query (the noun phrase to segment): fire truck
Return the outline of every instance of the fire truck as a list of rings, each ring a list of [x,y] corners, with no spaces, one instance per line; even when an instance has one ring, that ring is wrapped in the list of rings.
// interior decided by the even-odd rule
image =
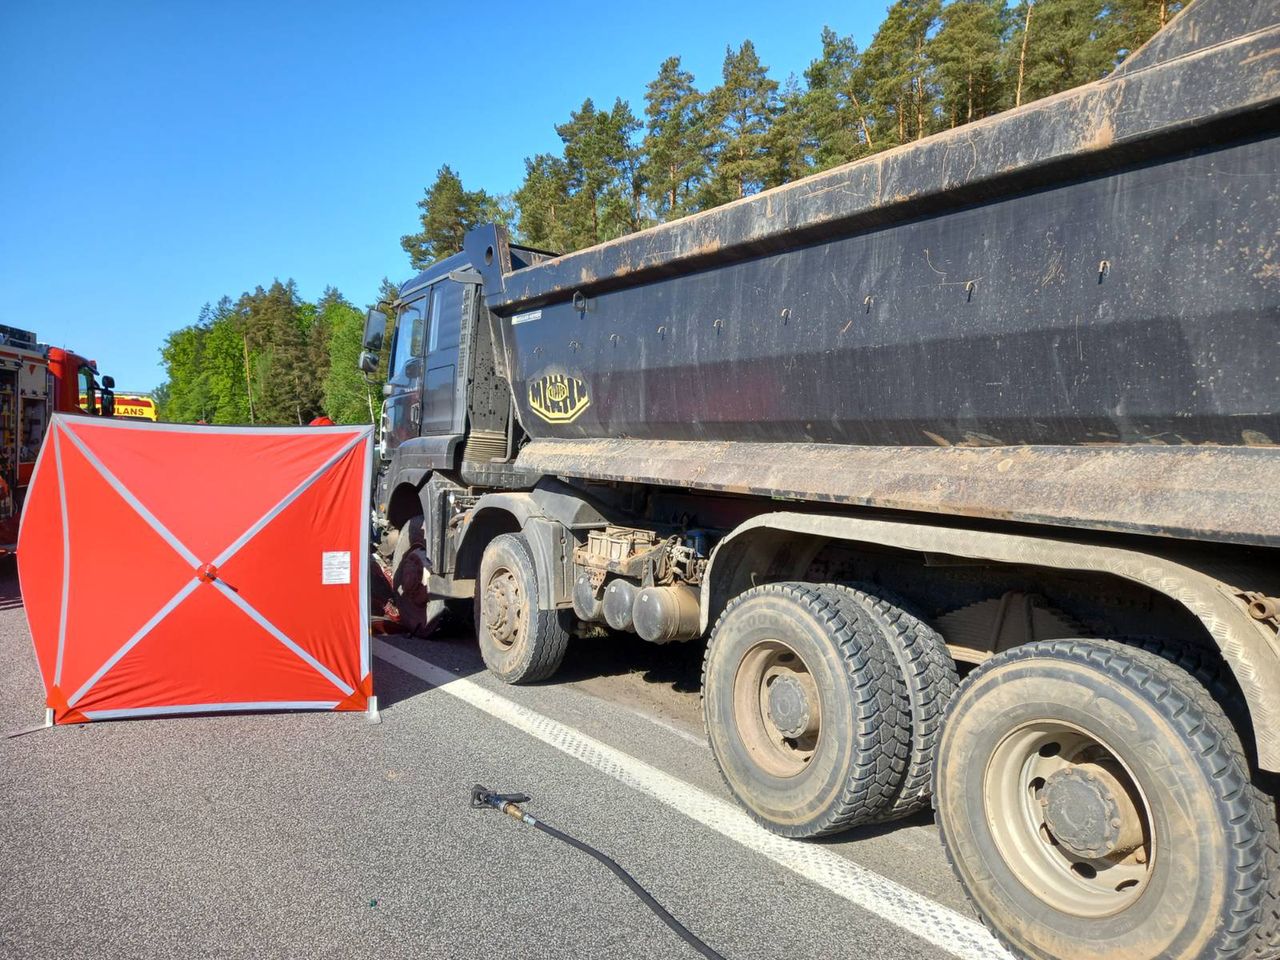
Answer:
[[[32,332],[0,324],[0,553],[9,553],[15,549],[21,504],[52,413],[56,411],[111,416],[114,408],[113,380],[110,376],[98,377],[97,364],[69,350],[40,343]]]
[[[154,399],[150,394],[117,392],[114,395],[114,417],[124,419],[135,419],[148,420],[154,422],[158,421],[158,410]]]

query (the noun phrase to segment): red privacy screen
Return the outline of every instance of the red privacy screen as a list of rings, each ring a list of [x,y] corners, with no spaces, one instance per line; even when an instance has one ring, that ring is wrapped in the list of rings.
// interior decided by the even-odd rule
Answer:
[[[57,414],[43,445],[24,505],[18,541],[18,565],[23,598],[49,705],[57,723],[176,713],[262,709],[363,710],[372,694],[367,615],[368,504],[372,427],[223,427],[133,423]]]

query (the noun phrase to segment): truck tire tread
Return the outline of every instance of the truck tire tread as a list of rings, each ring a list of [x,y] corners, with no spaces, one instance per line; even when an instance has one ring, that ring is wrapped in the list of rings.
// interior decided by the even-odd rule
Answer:
[[[836,586],[840,592],[866,609],[881,628],[904,676],[910,705],[911,733],[911,751],[906,771],[896,796],[878,818],[882,821],[895,820],[929,808],[932,794],[933,760],[943,713],[959,685],[958,672],[941,635],[909,609],[909,605],[891,592],[874,585],[856,583]]]
[[[746,802],[743,806],[754,820],[776,833],[795,838],[809,838],[829,835],[875,820],[895,799],[905,770],[910,746],[906,686],[882,630],[863,626],[871,618],[836,587],[802,582],[779,582],[756,587],[733,598],[717,620],[703,661],[702,678],[704,725],[711,726],[706,707],[708,671],[727,624],[732,624],[737,610],[758,596],[773,595],[796,603],[821,624],[843,666],[857,711],[853,734],[857,739],[849,774],[837,799],[816,819],[801,825],[780,825],[761,816]],[[717,767],[731,793],[739,794],[717,757]]]
[[[1259,809],[1259,795],[1250,782],[1248,763],[1239,740],[1224,710],[1201,683],[1181,666],[1155,652],[1114,641],[1087,639],[1061,639],[1035,642],[1003,652],[979,665],[962,683],[943,716],[944,729],[964,701],[964,693],[989,671],[1008,662],[1045,655],[1102,668],[1129,682],[1139,692],[1148,693],[1153,704],[1163,705],[1166,718],[1180,729],[1187,741],[1203,741],[1197,753],[1213,771],[1211,778],[1221,789],[1216,801],[1234,832],[1229,845],[1238,853],[1234,871],[1237,881],[1224,915],[1231,918],[1210,951],[1201,955],[1206,960],[1232,960],[1243,956],[1272,957],[1273,953],[1257,952],[1253,937],[1269,898],[1267,871],[1270,841],[1266,828],[1265,810]],[[939,813],[935,796],[935,820],[946,859],[984,925],[1005,948],[1018,957],[1033,957],[1010,939],[993,923],[967,886]],[[942,754],[936,756],[934,776],[938,784]]]
[[[569,636],[558,610],[545,610],[539,606],[537,575],[532,551],[522,534],[503,534],[493,540],[486,550],[509,548],[511,552],[519,557],[517,561],[529,597],[528,626],[523,650],[513,669],[504,670],[495,663],[487,646],[482,640],[480,645],[483,658],[491,671],[505,682],[513,684],[535,683],[548,679],[559,668],[567,651]],[[483,598],[482,588],[478,583],[476,592],[474,617],[478,636],[483,636],[484,622],[479,608]],[[485,566],[482,559],[481,570]]]
[[[1249,723],[1247,708],[1239,691],[1214,652],[1192,643],[1174,641],[1159,637],[1124,637],[1119,642],[1157,655],[1183,669],[1198,681],[1219,704],[1237,729],[1248,729],[1240,725]],[[1280,955],[1280,823],[1276,815],[1275,797],[1255,784],[1253,788],[1261,811],[1268,876],[1262,912],[1245,954],[1251,960],[1272,960]]]

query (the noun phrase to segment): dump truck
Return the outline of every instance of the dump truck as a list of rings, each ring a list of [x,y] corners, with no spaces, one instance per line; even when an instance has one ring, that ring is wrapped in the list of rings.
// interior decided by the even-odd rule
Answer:
[[[387,364],[373,511],[379,555],[404,626],[423,635],[439,617],[472,617],[486,667],[510,684],[551,679],[569,643],[603,643],[625,631],[656,644],[706,642],[701,695],[708,742],[731,793],[764,827],[799,840],[933,810],[950,863],[988,927],[1017,954],[1034,958],[1273,957],[1280,943],[1280,845],[1275,804],[1280,742],[1280,22],[1274,2],[1197,0],[1105,79],[676,221],[562,256],[516,244],[499,225],[471,230],[460,253],[429,267],[368,318],[362,369]]]

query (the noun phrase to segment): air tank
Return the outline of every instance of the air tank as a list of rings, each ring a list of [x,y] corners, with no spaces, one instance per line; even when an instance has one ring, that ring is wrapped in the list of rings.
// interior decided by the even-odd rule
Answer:
[[[646,587],[637,592],[631,611],[634,630],[645,640],[657,644],[693,639],[701,633],[699,595],[695,588],[687,584]]]

